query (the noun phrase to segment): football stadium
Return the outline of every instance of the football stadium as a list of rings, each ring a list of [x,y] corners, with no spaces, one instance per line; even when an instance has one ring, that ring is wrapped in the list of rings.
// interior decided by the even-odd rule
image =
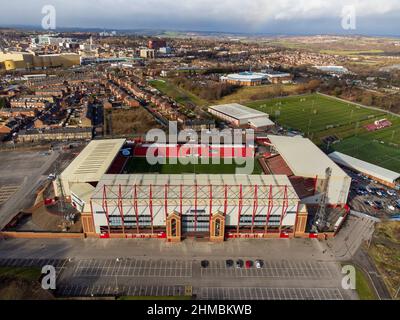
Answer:
[[[257,141],[269,151],[263,156],[255,159],[255,148],[242,145],[193,145],[189,148],[181,145],[153,145],[121,139],[92,141],[59,176],[54,185],[57,195],[66,198],[81,214],[83,230],[87,237],[113,238],[160,238],[172,242],[179,242],[186,238],[203,238],[212,241],[223,241],[230,238],[269,238],[326,237],[335,234],[348,213],[347,201],[351,180],[345,172],[308,139],[277,136],[268,136]],[[204,166],[201,173],[176,169],[173,174],[164,173],[145,162],[149,148],[162,159],[170,160],[176,157],[201,159],[210,158],[210,164]],[[233,171],[219,171],[224,164],[212,164],[212,158],[220,158],[221,162],[230,162],[237,154],[257,162],[257,169],[251,174],[237,174]],[[315,224],[323,208],[325,228],[315,229]],[[176,165],[170,164],[171,167],[184,168],[184,164]],[[139,158],[140,168],[133,171]],[[197,165],[187,164],[195,169]],[[227,164],[231,169],[233,164]]]

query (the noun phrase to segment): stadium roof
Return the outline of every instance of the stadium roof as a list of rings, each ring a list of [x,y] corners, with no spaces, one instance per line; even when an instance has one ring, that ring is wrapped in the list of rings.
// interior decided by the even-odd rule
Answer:
[[[332,152],[329,156],[333,161],[339,164],[355,170],[369,175],[390,183],[395,183],[400,177],[400,173],[395,172],[378,166],[358,159],[338,152]]]
[[[311,178],[316,176],[325,177],[327,168],[332,168],[332,177],[347,177],[347,174],[323,152],[310,140],[306,138],[268,135],[268,137],[275,148],[296,176],[307,177]]]
[[[82,201],[84,202],[85,209],[82,211],[86,212],[90,212],[90,208],[88,207],[90,203],[90,199],[95,189],[91,184],[87,183],[76,183],[71,186],[71,192]]]
[[[116,156],[126,141],[125,139],[113,139],[111,140],[95,140],[90,142],[87,146],[61,174],[62,178],[71,182],[98,182],[108,169]]]
[[[153,198],[165,198],[165,186],[168,186],[168,194],[170,198],[179,198],[180,194],[179,189],[182,184],[183,188],[183,198],[192,200],[195,196],[195,186],[204,191],[197,194],[199,199],[209,199],[210,195],[209,187],[212,186],[213,198],[224,198],[224,186],[229,186],[229,194],[227,198],[238,199],[240,184],[243,188],[243,198],[254,198],[254,186],[259,186],[260,198],[268,198],[269,186],[276,186],[273,189],[273,197],[276,199],[283,199],[285,187],[287,186],[288,198],[298,202],[299,198],[290,181],[287,176],[281,175],[210,175],[196,175],[192,174],[172,175],[150,174],[139,174],[135,175],[104,175],[94,191],[92,199],[102,199],[104,189],[106,186],[107,198],[118,198],[119,190],[121,185],[121,193],[124,198],[131,198],[133,194],[132,190],[136,184],[138,187],[139,197],[149,199],[149,187],[152,186]]]
[[[212,106],[208,107],[211,109],[224,114],[228,116],[236,119],[241,120],[249,119],[259,117],[263,117],[263,116],[268,118],[268,114],[262,112],[236,103],[230,103],[232,104],[227,104]]]

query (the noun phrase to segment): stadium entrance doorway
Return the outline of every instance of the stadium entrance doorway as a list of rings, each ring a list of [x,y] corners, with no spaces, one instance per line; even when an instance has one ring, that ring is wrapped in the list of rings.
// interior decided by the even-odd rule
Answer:
[[[194,211],[192,210],[183,216],[177,213],[170,214],[167,219],[167,241],[172,242],[179,242],[187,238],[202,240],[202,239],[217,242],[225,241],[225,216],[221,213],[217,213],[211,216],[204,210],[200,210]]]

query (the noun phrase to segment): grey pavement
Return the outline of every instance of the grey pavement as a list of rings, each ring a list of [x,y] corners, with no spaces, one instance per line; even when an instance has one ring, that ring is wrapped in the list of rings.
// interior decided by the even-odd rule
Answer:
[[[190,239],[179,244],[169,244],[159,240],[113,240],[109,239],[39,240],[8,239],[0,241],[0,263],[16,265],[23,263],[30,264],[24,260],[45,261],[49,259],[56,259],[59,272],[58,283],[58,294],[67,296],[92,295],[124,294],[145,291],[147,295],[153,295],[157,292],[174,292],[180,288],[190,286],[198,299],[243,299],[295,299],[357,299],[356,292],[341,289],[341,267],[324,249],[320,242],[314,239],[286,239],[266,240],[244,239],[232,240],[222,243],[197,242]],[[232,268],[226,267],[225,259],[240,259],[247,260],[262,259],[265,263],[261,269]],[[202,268],[200,262],[204,259],[209,260],[209,268]]]
[[[0,188],[14,188],[14,192],[8,194],[7,200],[0,205],[0,229],[3,229],[8,222],[19,212],[30,207],[34,203],[36,190],[47,178],[46,172],[56,160],[59,156],[59,152],[55,151],[49,155],[44,155],[39,151],[9,151],[0,153],[0,160],[2,164],[0,171]]]

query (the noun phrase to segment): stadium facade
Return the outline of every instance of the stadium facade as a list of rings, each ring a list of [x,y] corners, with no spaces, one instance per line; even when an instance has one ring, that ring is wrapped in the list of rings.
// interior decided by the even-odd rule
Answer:
[[[116,238],[163,238],[171,242],[176,242],[188,237],[205,238],[211,241],[223,241],[228,238],[282,238],[305,237],[310,218],[307,205],[318,201],[318,185],[322,178],[311,178],[313,188],[311,198],[302,194],[297,179],[293,180],[294,174],[268,172],[263,175],[235,175],[209,174],[205,175],[185,174],[168,175],[160,174],[121,174],[128,159],[121,150],[133,149],[131,154],[137,156],[135,149],[145,147],[126,144],[125,139],[92,141],[60,176],[54,183],[57,194],[66,197],[81,213],[83,230],[87,237]],[[307,177],[299,177],[305,181],[311,176],[316,177],[325,164],[334,167],[335,176],[342,177],[342,182],[333,178],[331,189],[336,190],[334,184],[345,185],[348,177],[331,160],[316,147],[312,157],[323,159],[318,172],[303,172]],[[348,196],[339,192],[339,196],[335,193],[330,194],[330,205],[344,207]],[[285,144],[273,135],[267,139],[273,149],[274,144]],[[308,140],[303,141],[293,141],[293,143],[306,145]],[[297,165],[293,162],[289,164],[292,168]],[[312,165],[305,168],[312,171]],[[336,219],[343,221],[343,215]]]

